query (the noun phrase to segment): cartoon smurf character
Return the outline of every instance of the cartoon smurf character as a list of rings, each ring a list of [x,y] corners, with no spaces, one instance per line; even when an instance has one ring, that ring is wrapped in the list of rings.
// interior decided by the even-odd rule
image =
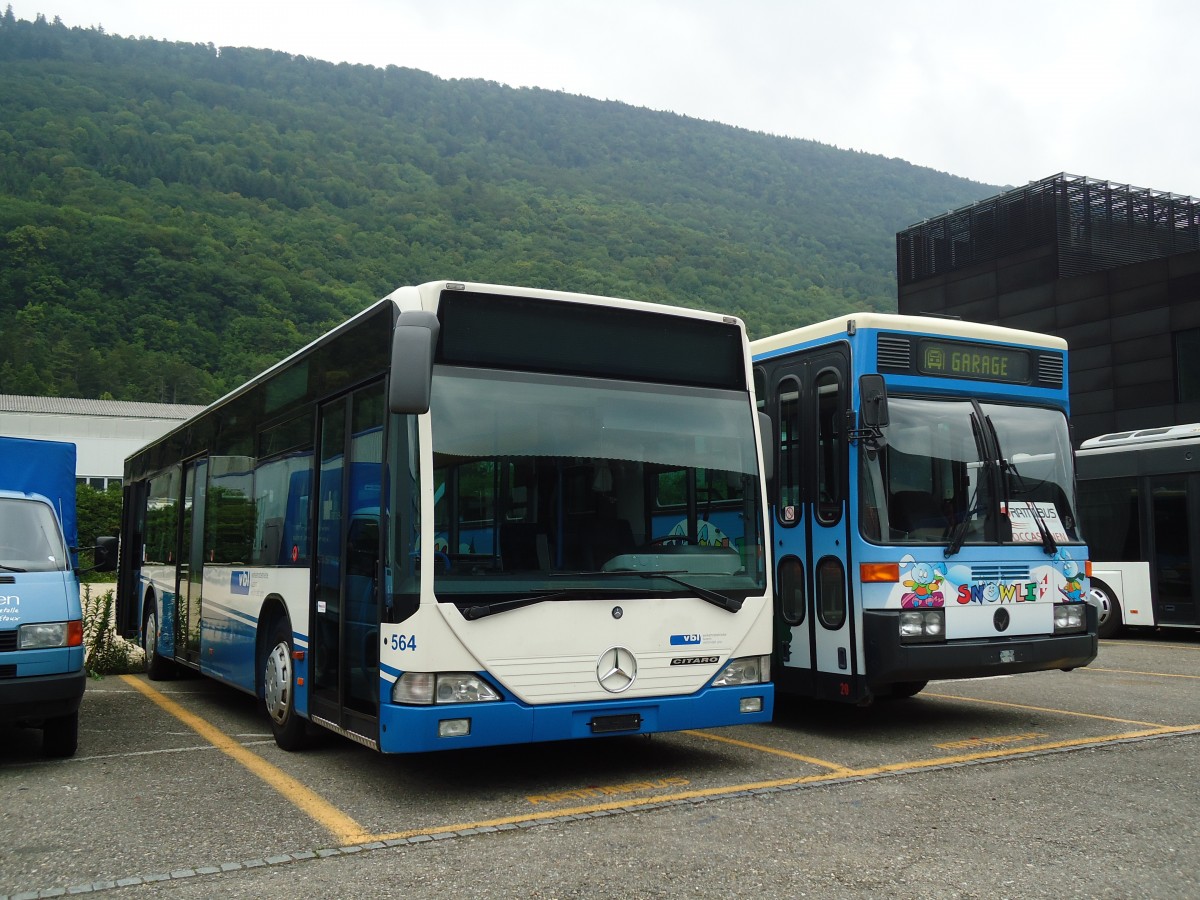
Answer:
[[[1059,588],[1060,592],[1067,598],[1068,602],[1083,602],[1083,590],[1079,564],[1074,560],[1067,558],[1060,560],[1059,566],[1065,580],[1065,585]]]
[[[913,564],[908,577],[901,582],[909,590],[902,597],[902,608],[907,609],[943,607],[944,603],[943,595],[939,588],[944,579],[942,571],[937,566],[922,562]]]

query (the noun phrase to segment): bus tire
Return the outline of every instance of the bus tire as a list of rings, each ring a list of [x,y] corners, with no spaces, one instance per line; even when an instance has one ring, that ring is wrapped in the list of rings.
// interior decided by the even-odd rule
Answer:
[[[1091,597],[1098,609],[1098,638],[1114,638],[1120,633],[1123,623],[1123,616],[1120,602],[1114,591],[1104,582],[1094,578],[1091,581]]]
[[[307,742],[308,733],[306,723],[295,710],[295,676],[292,632],[287,619],[281,619],[275,624],[262,661],[264,704],[276,743],[282,750],[290,752],[303,749]]]
[[[173,673],[173,662],[159,654],[157,648],[159,633],[157,611],[152,597],[147,599],[149,608],[145,617],[142,630],[143,649],[145,654],[147,678],[152,681],[160,681],[169,678]]]
[[[921,692],[927,685],[928,681],[912,681],[908,682],[897,682],[892,684],[890,696],[893,699],[903,699],[910,698]]]
[[[79,715],[77,711],[68,715],[47,719],[43,725],[43,755],[47,757],[60,758],[67,758],[73,756],[77,748],[78,737]]]

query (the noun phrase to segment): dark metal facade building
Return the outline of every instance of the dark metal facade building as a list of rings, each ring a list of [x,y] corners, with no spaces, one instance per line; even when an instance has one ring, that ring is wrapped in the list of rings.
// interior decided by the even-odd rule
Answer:
[[[936,314],[1054,334],[1068,340],[1072,414],[1076,442],[1107,432],[1200,421],[1200,199],[1064,174],[1059,174],[912,226],[897,235],[898,311],[903,314]]]

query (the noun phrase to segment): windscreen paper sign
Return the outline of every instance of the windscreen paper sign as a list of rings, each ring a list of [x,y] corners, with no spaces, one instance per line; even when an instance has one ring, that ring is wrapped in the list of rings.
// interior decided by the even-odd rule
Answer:
[[[1012,527],[1012,542],[1017,543],[1041,543],[1042,535],[1038,521],[1038,513],[1042,522],[1056,542],[1066,543],[1070,540],[1058,515],[1055,505],[1050,502],[1008,502],[1001,512],[1007,515]]]

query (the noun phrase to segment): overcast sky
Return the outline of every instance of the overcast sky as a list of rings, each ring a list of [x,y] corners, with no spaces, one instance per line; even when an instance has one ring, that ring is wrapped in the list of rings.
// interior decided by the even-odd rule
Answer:
[[[1020,185],[1062,172],[1200,198],[1200,73],[1194,46],[1200,27],[1200,4],[1192,0],[1008,0],[1001,4],[966,0],[606,0],[38,0],[9,1],[18,19],[59,16],[67,26],[102,26],[108,33],[230,46],[270,48],[336,62],[412,67],[447,78],[482,78],[514,86],[539,86],[899,158],[992,185]]]

